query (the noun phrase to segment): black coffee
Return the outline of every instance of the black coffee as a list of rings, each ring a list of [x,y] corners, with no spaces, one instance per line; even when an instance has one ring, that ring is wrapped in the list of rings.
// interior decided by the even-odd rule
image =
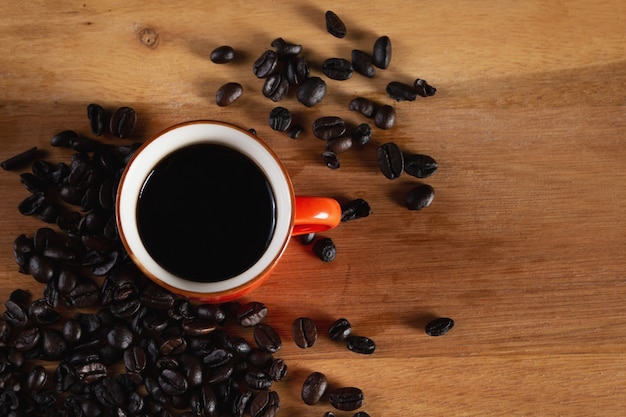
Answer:
[[[256,262],[266,250],[274,231],[276,217],[274,196],[270,185],[261,169],[250,159],[237,151],[224,146],[212,144],[200,144],[183,148],[169,155],[157,164],[144,183],[137,207],[137,220],[140,236],[148,252],[166,270],[193,281],[204,282],[221,281],[240,274]]]

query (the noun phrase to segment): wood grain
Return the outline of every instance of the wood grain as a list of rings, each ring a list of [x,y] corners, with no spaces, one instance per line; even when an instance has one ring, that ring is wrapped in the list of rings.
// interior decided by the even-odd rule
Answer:
[[[327,233],[339,247],[336,261],[325,265],[294,240],[271,279],[249,298],[265,302],[271,311],[267,319],[285,339],[281,355],[290,367],[287,381],[275,385],[282,398],[281,416],[323,415],[330,405],[305,406],[298,397],[306,372],[323,370],[334,385],[358,385],[366,394],[365,410],[372,415],[472,416],[476,415],[557,416],[616,416],[626,407],[625,381],[626,321],[626,219],[626,116],[625,3],[617,1],[435,2],[286,2],[134,2],[105,0],[98,2],[8,2],[0,16],[0,160],[37,145],[47,160],[68,162],[72,152],[49,147],[50,137],[61,130],[74,129],[89,136],[85,106],[96,101],[111,110],[126,104],[137,109],[140,119],[135,140],[142,140],[175,123],[196,119],[218,119],[256,130],[284,161],[298,193],[328,195],[343,200],[360,197],[371,203],[373,215]],[[393,40],[392,66],[371,80],[356,74],[346,82],[328,80],[328,94],[320,105],[306,109],[291,96],[279,104],[289,108],[307,131],[298,141],[269,129],[266,116],[275,104],[261,96],[262,81],[252,75],[252,64],[277,36],[302,45],[316,75],[325,57],[348,56],[353,48],[369,51],[376,37],[385,34]],[[324,144],[309,133],[312,121],[323,115],[340,115],[353,125],[367,121],[346,108],[356,94],[395,106],[398,114],[396,127],[387,131],[375,130],[372,144],[341,156],[341,169],[331,172],[318,159]],[[27,195],[15,170],[0,174],[0,300],[6,300],[13,289],[24,288],[39,296],[42,286],[16,270],[11,242],[21,233],[32,235],[43,223],[18,213],[16,207]],[[432,206],[412,213],[402,206],[404,195],[418,180],[405,176],[390,182],[379,173],[375,160],[376,145],[392,140],[408,151],[430,154],[440,163],[438,173],[426,180],[437,192]],[[348,317],[357,333],[373,338],[379,346],[371,357],[359,356],[324,338],[308,351],[297,348],[288,335],[291,323],[298,316],[314,317],[323,331],[337,317]],[[434,97],[396,104],[384,92],[388,81],[411,82],[420,76],[439,89]],[[226,109],[215,105],[215,91],[229,80],[244,85],[244,97]],[[452,316],[457,324],[447,336],[429,339],[422,330],[429,317]],[[345,21],[349,35],[340,41],[324,31],[323,13],[331,8]],[[228,43],[239,53],[233,64],[215,65],[207,58],[212,49]],[[109,143],[131,143],[120,139],[102,138]]]

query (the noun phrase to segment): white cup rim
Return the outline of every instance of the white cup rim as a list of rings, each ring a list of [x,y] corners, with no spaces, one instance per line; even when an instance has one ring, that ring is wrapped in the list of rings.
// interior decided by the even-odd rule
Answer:
[[[134,263],[145,275],[169,289],[194,296],[223,293],[227,293],[249,285],[257,279],[263,278],[274,266],[286,248],[293,227],[295,198],[293,188],[287,172],[277,156],[264,142],[250,132],[236,126],[223,122],[208,120],[198,120],[175,125],[159,133],[141,145],[128,163],[120,179],[117,195],[116,213],[119,233],[123,244]],[[265,252],[255,264],[241,273],[225,280],[213,282],[198,282],[185,279],[165,269],[152,258],[143,244],[137,227],[136,216],[138,197],[146,179],[157,163],[167,155],[179,149],[202,143],[207,143],[223,145],[241,152],[257,164],[264,173],[273,191],[276,207],[276,222],[274,232]]]

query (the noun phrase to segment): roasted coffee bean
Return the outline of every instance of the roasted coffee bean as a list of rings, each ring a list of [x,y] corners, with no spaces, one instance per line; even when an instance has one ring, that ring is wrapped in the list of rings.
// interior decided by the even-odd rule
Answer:
[[[299,57],[291,55],[286,58],[285,69],[285,75],[287,79],[290,84],[296,86],[301,84],[305,80],[309,77],[310,72],[310,68],[308,63],[304,57]]]
[[[364,336],[355,336],[354,335],[346,337],[346,345],[348,349],[356,353],[365,354],[371,354],[375,352],[376,346],[375,342],[371,339]]]
[[[392,142],[388,142],[378,147],[377,153],[377,160],[379,168],[385,177],[392,180],[398,178],[402,173],[404,169],[404,163],[403,154],[398,145]]]
[[[392,81],[386,85],[386,90],[390,98],[394,99],[398,102],[403,101],[413,101],[417,98],[417,93],[414,87],[397,81]]]
[[[437,90],[426,82],[425,80],[419,78],[417,79],[416,79],[414,83],[414,87],[418,95],[419,95],[423,97],[429,97],[435,95],[435,94]]]
[[[255,326],[261,322],[266,316],[268,311],[266,306],[260,302],[250,302],[243,305],[238,309],[236,314],[239,324],[245,327],[250,327]]]
[[[313,346],[317,340],[317,327],[315,323],[311,318],[305,317],[300,317],[295,320],[292,324],[291,330],[293,339],[296,345],[301,348],[309,348]]]
[[[376,74],[376,70],[372,62],[372,57],[367,53],[361,50],[356,49],[351,52],[352,62],[352,66],[355,71],[360,74],[369,78],[373,78]]]
[[[303,132],[303,130],[302,126],[298,125],[292,125],[289,129],[288,133],[289,137],[293,139],[297,139]]]
[[[283,107],[276,107],[271,110],[268,121],[270,126],[273,130],[280,131],[286,131],[291,124],[292,118],[291,114],[289,110]]]
[[[313,252],[324,262],[330,262],[334,260],[336,256],[336,248],[331,238],[322,238],[315,242],[313,246]]]
[[[269,374],[261,370],[258,370],[250,370],[246,373],[245,378],[246,384],[251,388],[257,390],[267,389],[271,387],[273,382]]]
[[[418,178],[425,178],[430,176],[435,173],[438,167],[436,160],[431,157],[427,155],[419,154],[410,154],[404,153],[404,171],[408,174],[414,176]]]
[[[270,366],[268,373],[272,380],[276,381],[280,381],[286,376],[287,372],[287,366],[284,360],[280,358],[274,360]]]
[[[280,400],[277,392],[266,389],[260,391],[255,395],[250,403],[249,412],[251,417],[272,417],[276,416],[280,407]]]
[[[315,240],[316,234],[314,233],[308,233],[306,234],[300,235],[300,242],[305,245],[307,245],[311,244]]]
[[[20,174],[20,181],[27,190],[33,194],[39,194],[37,193],[43,194],[47,191],[48,187],[47,183],[31,173],[27,172]]]
[[[327,140],[340,137],[345,133],[346,129],[346,125],[343,119],[339,117],[335,116],[325,116],[319,118],[314,121],[312,128],[315,136],[320,139]]]
[[[330,10],[325,13],[325,17],[326,29],[328,33],[338,38],[343,38],[347,35],[347,30],[345,25],[338,15]]]
[[[46,202],[43,209],[36,215],[38,219],[46,223],[55,224],[62,211],[62,207],[59,204]]]
[[[256,342],[259,347],[263,350],[273,353],[277,352],[282,347],[282,342],[280,337],[273,327],[266,324],[260,323],[255,327],[253,335]]]
[[[27,309],[19,304],[9,299],[5,302],[5,306],[6,310],[3,314],[4,321],[5,320],[13,326],[18,327],[22,327],[27,324],[29,319]]]
[[[129,372],[139,373],[143,371],[146,367],[147,363],[147,356],[144,349],[139,346],[132,346],[125,350],[123,357],[124,364],[126,368]]]
[[[340,161],[336,153],[335,153],[331,151],[324,151],[321,156],[322,156],[322,160],[328,168],[335,170],[336,169],[340,168]]]
[[[57,360],[62,357],[66,350],[67,346],[65,341],[61,332],[55,329],[43,329],[41,332],[42,356],[44,359],[51,360]]]
[[[38,193],[36,194],[32,194],[25,198],[18,206],[18,211],[23,215],[27,216],[36,214],[42,211],[46,204],[46,196],[42,193]]]
[[[432,320],[428,323],[427,323],[425,327],[425,331],[428,336],[440,336],[444,335],[450,331],[453,327],[455,323],[453,319],[449,318],[441,317]]]
[[[333,340],[337,341],[346,339],[351,334],[352,330],[351,324],[347,319],[343,318],[339,318],[334,322],[330,325],[328,332],[329,337]]]
[[[377,106],[373,101],[363,97],[357,97],[351,100],[349,104],[349,108],[351,111],[355,111],[360,113],[366,117],[369,118],[373,117],[375,111]]]
[[[110,120],[110,130],[113,135],[120,138],[127,138],[133,135],[137,121],[137,114],[132,108],[124,106],[117,109],[112,116]]]
[[[28,314],[31,320],[37,323],[44,325],[49,325],[55,323],[61,319],[61,315],[57,311],[52,308],[45,299],[40,299],[35,301],[30,305]]]
[[[363,411],[359,411],[352,416],[355,417],[369,417],[371,416],[367,413]]]
[[[300,84],[296,93],[297,100],[304,105],[308,107],[311,107],[319,103],[325,96],[327,88],[325,81],[318,77],[313,76],[308,78]]]
[[[328,384],[327,378],[323,373],[319,372],[314,372],[308,375],[304,381],[301,392],[301,397],[304,402],[309,405],[313,405],[319,402],[322,397],[326,391]]]
[[[186,392],[188,388],[188,384],[184,374],[176,370],[170,369],[163,369],[158,377],[158,381],[160,386],[166,394],[171,395],[178,395],[182,394]]]
[[[233,356],[231,353],[224,349],[220,348],[215,348],[204,356],[203,361],[209,368],[217,368],[226,364],[230,362]]]
[[[345,152],[352,148],[353,141],[351,136],[341,136],[343,137],[334,138],[327,141],[326,150],[337,154]]]
[[[233,401],[231,410],[234,417],[243,417],[243,416],[247,410],[250,403],[252,399],[253,395],[252,391],[242,391],[244,392],[239,392]]]
[[[254,63],[253,68],[253,72],[257,78],[264,78],[268,76],[274,72],[277,66],[278,62],[278,58],[276,52],[271,50],[266,50]]]
[[[421,184],[412,188],[407,194],[405,200],[406,207],[410,210],[420,210],[429,206],[432,202],[434,198],[434,191],[433,187],[427,184]]]
[[[217,90],[216,97],[216,104],[221,107],[229,106],[242,96],[243,92],[243,88],[241,84],[234,82],[230,82],[223,85]]]
[[[31,327],[20,332],[15,338],[13,342],[13,346],[17,349],[24,352],[33,349],[38,343],[40,341],[41,335],[39,328],[35,327]]]
[[[114,407],[123,405],[126,400],[126,396],[124,390],[117,380],[109,377],[105,377],[98,381],[94,389],[94,393],[97,400],[103,405],[107,407]]]
[[[392,49],[391,42],[388,36],[380,36],[375,42],[373,48],[372,61],[375,66],[382,69],[387,69],[390,63],[392,53]]]
[[[341,388],[336,388],[329,391],[329,396],[328,398],[331,405],[336,408],[343,411],[352,411],[358,409],[363,405],[364,399],[363,393],[361,389],[354,387],[343,387]]]
[[[324,413],[323,417],[336,417],[334,413],[330,411],[329,411],[325,413]]]
[[[225,321],[227,317],[226,313],[222,307],[218,305],[212,304],[202,304],[197,306],[196,311],[198,317],[216,323],[221,323]]]
[[[48,374],[45,368],[41,365],[37,365],[26,375],[26,387],[33,392],[36,392],[42,389],[45,385],[48,379]]]
[[[106,335],[107,342],[113,347],[123,350],[127,349],[133,342],[134,336],[132,332],[126,325],[122,324],[116,324]]]
[[[267,77],[264,83],[262,90],[262,94],[266,97],[271,99],[272,101],[277,102],[283,99],[287,94],[289,90],[289,83],[286,77],[280,73],[274,73]]]
[[[7,346],[7,342],[8,342],[11,336],[11,332],[12,328],[8,321],[4,320],[5,319],[0,319],[0,346],[3,347]]]
[[[96,136],[100,136],[104,133],[105,125],[105,111],[103,107],[96,103],[92,103],[87,106],[87,113],[92,133]]]
[[[16,169],[22,167],[27,164],[32,162],[36,156],[38,151],[37,147],[33,147],[20,153],[1,162],[0,161],[0,165],[3,169],[7,170],[11,170]]]
[[[340,58],[329,58],[324,61],[322,66],[322,70],[325,75],[330,78],[336,80],[346,80],[351,78],[353,72],[352,63],[346,59]]]
[[[302,45],[290,43],[279,37],[275,39],[271,42],[271,46],[275,48],[276,52],[279,56],[292,55],[299,55],[302,51]]]
[[[247,361],[251,367],[255,367],[257,368],[264,369],[268,367],[274,359],[273,355],[272,353],[258,348],[254,348],[247,357]]]
[[[396,111],[392,106],[386,105],[382,105],[375,110],[374,115],[374,123],[378,128],[383,129],[389,129],[393,127],[395,123],[396,115]]]
[[[67,319],[63,325],[62,329],[62,333],[64,338],[68,343],[72,344],[78,342],[82,337],[82,328],[80,324],[77,320],[73,319]]]
[[[372,139],[371,129],[370,125],[366,123],[362,123],[357,126],[353,131],[351,137],[352,135],[352,142],[362,146],[368,143]]]
[[[211,52],[210,56],[210,60],[214,63],[219,64],[223,64],[228,63],[234,60],[235,56],[235,51],[232,47],[227,45],[223,45],[216,48]]]
[[[77,132],[70,130],[64,130],[53,136],[50,141],[51,146],[58,147],[63,147],[70,148],[72,141],[78,138]]]
[[[342,205],[342,210],[341,221],[345,222],[367,217],[371,214],[371,208],[368,202],[363,199],[358,198],[350,201]]]

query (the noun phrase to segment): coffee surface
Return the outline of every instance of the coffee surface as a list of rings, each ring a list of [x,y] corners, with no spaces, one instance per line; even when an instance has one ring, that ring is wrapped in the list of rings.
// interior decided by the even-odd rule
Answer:
[[[216,282],[238,275],[257,262],[267,248],[274,231],[276,217],[273,191],[261,169],[248,157],[233,149],[217,144],[200,144],[183,148],[169,155],[156,165],[144,183],[137,207],[137,223],[142,242],[152,257],[165,269],[189,280],[201,282]]]

